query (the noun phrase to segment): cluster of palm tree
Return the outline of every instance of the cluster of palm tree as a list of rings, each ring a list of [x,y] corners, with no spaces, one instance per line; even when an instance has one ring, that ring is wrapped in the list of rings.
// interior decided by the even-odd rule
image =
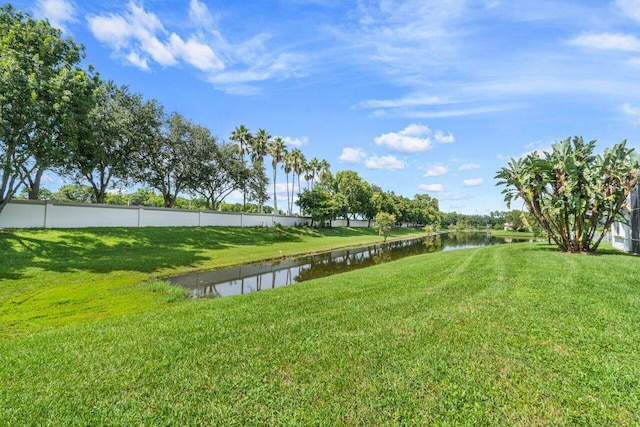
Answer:
[[[330,175],[330,165],[327,160],[314,157],[308,161],[302,151],[298,147],[288,150],[285,140],[281,137],[272,137],[265,129],[259,129],[254,136],[244,124],[234,128],[229,139],[238,144],[239,152],[244,159],[245,153],[254,164],[262,165],[265,156],[269,155],[272,159],[273,179],[273,193],[274,211],[279,212],[277,201],[277,172],[279,164],[286,175],[287,207],[285,211],[288,216],[292,214],[296,190],[296,177],[297,179],[297,192],[301,192],[301,174],[309,189],[314,185],[317,179],[321,180]],[[289,183],[289,174],[293,174],[290,187]],[[246,202],[246,190],[244,196]]]

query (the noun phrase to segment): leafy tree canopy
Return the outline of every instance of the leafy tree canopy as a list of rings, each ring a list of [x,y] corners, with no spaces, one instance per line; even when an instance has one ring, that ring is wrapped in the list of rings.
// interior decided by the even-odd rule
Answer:
[[[56,165],[64,158],[67,144],[78,137],[80,117],[88,113],[94,80],[79,66],[84,53],[83,49],[70,38],[62,39],[60,30],[51,27],[47,21],[34,20],[27,14],[14,10],[11,5],[0,6],[0,212],[24,182],[30,187],[30,198],[36,199],[41,177],[46,169]]]

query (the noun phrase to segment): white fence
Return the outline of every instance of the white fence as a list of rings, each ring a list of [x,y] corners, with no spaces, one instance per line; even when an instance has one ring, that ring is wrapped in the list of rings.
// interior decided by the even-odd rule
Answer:
[[[307,217],[241,213],[174,209],[134,206],[127,206],[92,204],[66,203],[54,201],[41,201],[15,200],[6,205],[0,215],[0,228],[74,228],[97,227],[138,227],[161,226],[204,226],[271,227],[276,223],[286,226],[310,225],[311,219]]]

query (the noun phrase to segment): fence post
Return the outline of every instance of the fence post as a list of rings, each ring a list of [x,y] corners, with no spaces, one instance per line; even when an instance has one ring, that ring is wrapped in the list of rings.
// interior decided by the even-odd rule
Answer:
[[[47,229],[47,222],[48,210],[49,200],[46,200],[45,203],[44,209],[43,228]]]

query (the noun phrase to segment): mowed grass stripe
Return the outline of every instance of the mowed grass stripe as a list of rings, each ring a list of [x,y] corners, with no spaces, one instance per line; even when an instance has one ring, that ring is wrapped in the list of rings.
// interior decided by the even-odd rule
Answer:
[[[0,423],[39,424],[58,422],[68,425],[178,424],[271,425],[311,424],[320,425],[456,424],[473,425],[637,425],[640,421],[640,333],[637,327],[640,316],[639,284],[635,274],[640,259],[611,251],[598,256],[566,255],[541,244],[520,244],[424,255],[258,294],[213,300],[185,301],[169,304],[163,309],[0,341],[1,366]]]

